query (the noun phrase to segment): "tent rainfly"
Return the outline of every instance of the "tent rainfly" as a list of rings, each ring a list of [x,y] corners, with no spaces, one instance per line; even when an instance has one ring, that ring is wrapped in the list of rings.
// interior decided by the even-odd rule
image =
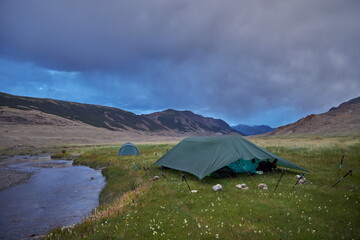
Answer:
[[[308,171],[260,147],[240,136],[232,136],[200,137],[190,137],[183,140],[175,146],[155,163],[153,164],[191,173],[201,179],[219,169],[226,166],[238,173],[245,172],[255,172],[259,163],[265,161],[274,162],[278,165],[287,168],[291,168],[303,171]]]
[[[129,142],[127,143],[126,143],[119,149],[118,156],[137,155],[139,154],[139,151],[135,145]]]

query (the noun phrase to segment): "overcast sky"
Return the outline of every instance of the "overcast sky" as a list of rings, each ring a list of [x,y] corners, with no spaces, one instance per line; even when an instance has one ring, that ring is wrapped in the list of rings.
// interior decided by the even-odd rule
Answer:
[[[205,0],[64,0],[60,1],[38,0],[0,0],[0,91],[18,95],[42,97],[112,106],[138,113],[145,113],[167,109],[190,110],[199,114],[223,119],[230,124],[266,124],[275,127],[295,121],[308,114],[325,112],[330,108],[360,95],[360,0],[281,0],[277,1]]]

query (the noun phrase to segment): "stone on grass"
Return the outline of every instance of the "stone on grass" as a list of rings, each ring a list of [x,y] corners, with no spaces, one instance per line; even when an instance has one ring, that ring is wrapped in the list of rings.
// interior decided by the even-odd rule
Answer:
[[[213,186],[212,189],[217,192],[218,191],[222,190],[222,186],[219,184],[217,184]]]
[[[247,190],[250,188],[248,187],[247,186],[247,185],[243,183],[244,184],[239,184],[235,186],[238,188],[243,190]]]
[[[303,177],[299,180],[298,184],[306,184],[307,182],[306,178],[304,177]]]
[[[149,181],[155,181],[159,179],[159,176],[155,176]]]
[[[268,186],[266,184],[262,183],[261,182],[258,186],[259,189],[268,190]]]
[[[298,184],[306,184],[307,182],[306,178],[303,176],[302,178],[301,175],[296,175],[295,178],[299,179]]]

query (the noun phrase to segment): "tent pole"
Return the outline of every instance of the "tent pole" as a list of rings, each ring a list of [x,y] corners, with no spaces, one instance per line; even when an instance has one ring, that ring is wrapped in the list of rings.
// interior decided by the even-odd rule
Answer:
[[[148,166],[147,168],[151,173],[153,176],[156,176],[151,170]]]
[[[283,167],[281,175],[278,181],[274,190],[275,192],[277,188],[279,184],[279,183],[281,180],[283,176],[286,171],[285,167],[284,169]]]
[[[336,182],[332,187],[336,186],[339,182],[343,180],[347,175],[351,174],[352,176],[352,170],[348,170],[350,171],[347,173]]]
[[[182,181],[186,181],[184,182],[186,183],[188,187],[190,192],[191,192],[191,189],[184,174],[182,174]]]
[[[143,168],[146,172],[146,173],[150,172],[150,174],[153,174],[151,175],[156,176],[150,169],[149,167],[143,167]]]
[[[340,175],[340,173],[342,168],[342,164],[344,159],[344,155],[342,155],[340,162],[338,174],[338,178]]]

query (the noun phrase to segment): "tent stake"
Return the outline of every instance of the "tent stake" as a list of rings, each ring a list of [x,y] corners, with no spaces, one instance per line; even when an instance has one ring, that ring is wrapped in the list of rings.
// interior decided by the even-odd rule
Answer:
[[[279,183],[281,180],[283,176],[286,171],[285,167],[284,169],[283,167],[281,175],[278,181],[274,190],[275,192],[277,188],[279,184]]]
[[[332,187],[336,186],[339,182],[343,180],[347,175],[351,174],[352,176],[352,170],[348,170],[350,171],[348,172],[335,183]]]
[[[340,173],[342,168],[342,164],[344,159],[344,155],[342,155],[340,162],[338,174],[338,178],[340,175]]]
[[[300,177],[297,181],[293,187],[294,190],[295,187],[302,178],[304,177],[305,173],[302,173]]]
[[[184,174],[182,174],[182,181],[185,181],[188,187],[190,192],[191,192],[191,189]]]

